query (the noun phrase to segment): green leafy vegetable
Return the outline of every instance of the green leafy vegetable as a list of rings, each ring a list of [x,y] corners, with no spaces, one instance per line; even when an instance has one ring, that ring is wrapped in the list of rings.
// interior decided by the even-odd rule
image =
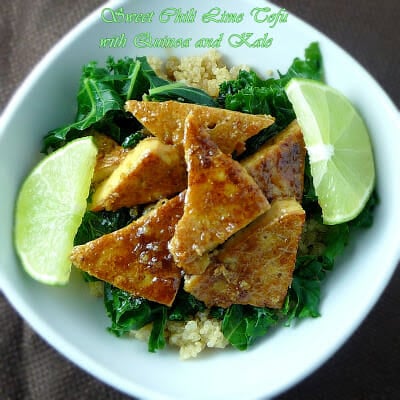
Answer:
[[[284,127],[293,120],[295,116],[291,104],[286,96],[284,88],[291,78],[296,77],[302,77],[321,81],[324,79],[322,59],[318,43],[312,43],[305,51],[305,60],[295,58],[288,70],[285,74],[279,73],[279,79],[271,78],[264,80],[257,76],[254,71],[247,71],[241,70],[236,80],[224,82],[220,86],[219,102],[224,108],[255,114],[270,114],[276,117],[278,126]]]
[[[131,210],[124,208],[114,212],[105,211],[97,212],[88,211],[84,214],[81,225],[79,227],[74,239],[74,246],[84,244],[99,237],[117,230],[127,225],[135,219],[139,215],[134,215]],[[99,280],[82,270],[82,274],[86,282],[98,281]]]
[[[278,318],[275,312],[267,308],[263,308],[238,305],[232,305],[225,313],[222,323],[222,331],[226,339],[235,347],[240,350],[245,350],[258,338],[265,335],[268,330],[277,323]]]
[[[107,313],[111,320],[111,325],[108,331],[120,336],[132,330],[138,330],[147,324],[152,322],[151,332],[148,344],[149,351],[154,352],[160,349],[164,348],[166,342],[164,333],[166,324],[168,320],[179,320],[184,321],[194,316],[196,312],[205,310],[205,305],[181,289],[178,293],[176,300],[171,308],[139,297],[135,297],[130,294],[107,283],[104,283],[104,302]]]
[[[164,347],[165,343],[164,331],[167,318],[167,307],[132,295],[105,282],[104,287],[104,302],[107,313],[112,323],[108,330],[118,336],[120,336],[132,330],[138,330],[151,322],[153,323],[148,346],[149,351],[153,352]]]
[[[306,154],[305,162],[304,181],[303,191],[302,206],[308,211],[315,209],[316,205],[318,208],[318,213],[322,212],[319,207],[317,201],[318,199],[316,195],[315,190],[313,183],[313,178],[312,178],[310,166],[308,154]]]
[[[108,75],[106,70],[97,68],[95,63],[89,63],[83,70],[78,96],[77,95],[78,108],[75,122],[71,124],[64,126],[49,132],[44,141],[45,150],[59,147],[67,141],[77,138],[79,134],[77,131],[82,131],[90,127],[100,120],[110,111],[120,110],[123,106],[122,102],[120,98],[108,81],[103,78]]]
[[[326,246],[324,253],[323,253],[327,260],[326,265],[326,270],[330,270],[333,268],[334,260],[341,254],[342,254],[345,248],[348,244],[349,238],[349,224],[343,223],[344,224],[334,225],[329,227],[327,231],[325,240]]]
[[[86,243],[99,237],[119,229],[127,225],[136,218],[129,209],[124,208],[115,212],[103,211],[97,212],[87,211],[84,215],[83,219],[74,240],[74,245],[80,245]]]
[[[133,329],[139,329],[151,321],[154,314],[152,307],[147,300],[140,298],[134,297],[128,293],[115,287],[108,283],[104,283],[104,301],[107,313],[111,320],[112,324],[109,330],[118,336],[128,332]]]
[[[168,319],[173,320],[184,321],[195,315],[198,311],[203,311],[207,308],[204,303],[198,300],[193,296],[185,291],[181,288],[178,293],[173,305],[170,310],[168,315]]]
[[[139,132],[135,132],[125,138],[121,145],[122,147],[127,148],[132,148],[136,146],[140,141],[146,137],[142,132],[138,131]]]
[[[112,57],[108,57],[107,64],[110,79],[112,80],[115,89],[123,100],[140,99],[143,93],[145,93],[150,87],[149,83],[144,76],[141,63],[139,59],[134,60],[131,58],[126,58],[115,61]]]
[[[321,54],[317,43],[312,43],[305,51],[304,59],[295,58],[285,74],[278,72],[278,78],[262,79],[254,72],[240,71],[237,79],[221,84],[217,103],[203,91],[175,82],[171,82],[158,76],[144,57],[120,60],[108,59],[106,68],[98,68],[94,62],[84,67],[78,99],[77,120],[72,124],[49,133],[45,140],[46,147],[56,147],[91,128],[106,132],[124,147],[134,147],[144,136],[136,120],[122,109],[125,100],[135,98],[156,101],[175,100],[225,108],[255,114],[272,114],[276,119],[276,123],[247,141],[244,156],[256,151],[263,143],[289,124],[296,116],[283,88],[292,77],[302,77],[319,80],[324,80]],[[297,257],[292,284],[288,291],[283,308],[278,310],[247,305],[233,305],[228,308],[214,307],[210,309],[210,316],[221,321],[223,334],[232,345],[240,350],[245,350],[279,323],[289,325],[295,320],[318,317],[321,297],[321,284],[328,272],[332,270],[336,259],[344,250],[354,230],[371,226],[375,207],[378,203],[378,197],[375,190],[361,214],[354,220],[341,225],[327,226],[322,225],[321,211],[316,197],[309,165],[306,158],[302,205],[307,215],[306,225],[316,230],[318,249],[315,248],[315,238],[308,244],[304,234],[302,248]],[[109,330],[118,336],[151,323],[152,327],[148,346],[149,351],[154,352],[165,347],[165,327],[168,321],[185,321],[206,309],[205,304],[180,288],[172,306],[168,307],[131,295],[105,282],[104,287],[104,304],[111,323]],[[86,212],[75,239],[75,244],[82,244],[126,225],[141,214],[139,209],[136,214],[126,208],[115,212]]]
[[[324,277],[324,263],[319,257],[309,256],[305,256],[301,257],[298,257],[296,264],[296,272],[294,275],[292,284],[285,301],[283,312],[287,319],[286,323],[288,326],[294,318],[317,317],[321,314],[319,313],[320,295],[320,286],[321,282]]]
[[[174,82],[166,85],[150,89],[148,94],[144,99],[151,101],[157,101],[176,100],[181,102],[194,103],[209,106],[216,107],[217,105],[216,101],[211,97],[200,89],[189,87],[181,82]]]
[[[125,139],[139,130],[140,126],[138,122],[131,114],[124,111],[124,105],[127,100],[133,99],[140,100],[144,97],[148,100],[162,101],[169,100],[175,100],[212,106],[216,106],[214,99],[202,90],[190,87],[180,82],[171,82],[157,76],[145,57],[138,57],[134,60],[128,57],[115,61],[112,57],[108,57],[105,68],[99,67],[96,62],[91,62],[83,67],[77,98],[77,112],[74,122],[50,131],[44,138],[43,152],[48,152],[62,146],[67,142],[83,135],[91,128],[101,132],[105,132],[120,144],[124,143]]]
[[[368,228],[372,226],[373,222],[374,212],[375,208],[379,205],[379,197],[376,188],[372,193],[367,203],[361,213],[353,220],[349,222],[350,229],[364,228]]]
[[[320,300],[320,282],[316,280],[306,279],[297,276],[293,278],[292,287],[292,292],[295,293],[296,301],[295,299],[295,304],[291,309],[288,315],[289,323],[293,317],[299,318],[312,317],[316,317],[320,316],[319,309],[318,311]]]
[[[165,79],[164,79],[157,75],[148,62],[146,57],[138,57],[139,62],[140,60],[143,75],[145,76],[149,85],[149,88],[154,88],[167,85],[171,82]]]
[[[44,152],[62,146],[69,141],[84,134],[90,127],[105,132],[119,142],[127,132],[138,127],[138,122],[124,111],[124,103],[128,96],[139,95],[138,86],[139,64],[128,58],[116,62],[110,57],[107,62],[107,68],[98,67],[97,62],[91,62],[83,67],[77,99],[77,112],[74,122],[51,131],[44,137]]]
[[[303,234],[303,245],[308,248],[308,245],[314,246],[316,240],[319,247],[318,251],[312,250],[306,253],[302,252],[298,253],[292,284],[288,291],[284,307],[282,311],[282,315],[288,325],[295,319],[302,319],[308,317],[318,317],[320,314],[319,309],[321,293],[321,284],[327,272],[333,269],[335,258],[342,253],[349,240],[349,229],[348,224],[332,225],[333,226],[323,225],[321,215],[322,215],[315,192],[312,180],[308,158],[306,158],[302,205],[306,212],[306,231],[308,226],[313,226],[315,232],[311,243],[307,243],[307,237]]]
[[[313,79],[319,81],[323,81],[324,77],[322,57],[319,46],[317,42],[312,42],[309,46],[305,51],[304,60],[296,57],[293,61],[286,74],[279,74],[282,79],[286,79],[287,81],[294,77]]]
[[[283,88],[287,79],[282,78],[278,79],[271,78],[264,81],[259,78],[253,70],[249,72],[242,70],[239,74],[237,81],[221,84],[220,91],[219,101],[224,103],[225,108],[232,110],[253,114],[266,114],[273,115],[276,119],[277,129],[281,129],[287,125],[295,118],[295,114]]]
[[[245,157],[254,152],[264,143],[270,138],[287,126],[291,121],[295,119],[295,113],[284,89],[289,80],[293,77],[301,77],[319,80],[323,80],[323,76],[322,57],[320,52],[318,43],[312,43],[305,51],[305,60],[295,58],[288,70],[285,74],[279,73],[279,79],[271,78],[264,80],[259,77],[254,71],[247,71],[241,70],[236,80],[228,81],[221,84],[219,93],[218,102],[222,108],[254,114],[269,114],[275,117],[275,123],[270,127],[262,131],[257,135],[251,138],[246,144],[247,150],[241,157]]]
[[[200,89],[188,86],[181,82],[173,82],[160,78],[149,65],[145,57],[139,57],[139,59],[142,64],[143,75],[146,77],[150,85],[149,93],[144,96],[145,101],[157,101],[176,100],[182,102],[193,103],[216,107],[217,105],[216,101],[204,91]]]
[[[148,344],[148,348],[150,352],[154,352],[165,347],[166,342],[164,332],[167,320],[167,307],[160,307],[159,314],[158,316],[154,318],[153,324]]]

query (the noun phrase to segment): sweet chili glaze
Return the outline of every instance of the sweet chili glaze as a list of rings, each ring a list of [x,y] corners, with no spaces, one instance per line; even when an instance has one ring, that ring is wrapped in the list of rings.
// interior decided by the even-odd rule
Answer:
[[[269,203],[258,186],[242,166],[229,155],[223,153],[212,139],[202,123],[202,113],[191,112],[186,119],[184,134],[184,147],[185,157],[188,173],[188,187],[185,198],[184,213],[182,217],[178,222],[174,235],[170,242],[169,248],[176,262],[187,274],[201,274],[206,268],[209,261],[207,253],[213,249],[255,219],[270,207]]]
[[[184,289],[202,301],[209,307],[213,306],[228,307],[233,304],[248,304],[260,307],[281,308],[289,286],[292,280],[292,274],[294,269],[298,244],[305,218],[305,212],[295,199],[274,200],[270,209],[229,239],[212,254],[209,265],[205,272],[199,275],[186,275]]]
[[[213,140],[223,153],[230,154],[234,152],[238,154],[242,153],[245,149],[245,141],[258,133],[263,129],[273,124],[274,118],[268,115],[252,115],[224,109],[194,104],[182,103],[175,101],[155,102],[130,100],[126,102],[125,109],[133,114],[146,129],[156,136],[166,144],[175,144],[181,147],[184,141],[184,128],[187,115],[193,110],[202,122],[203,129],[207,130]]]
[[[123,228],[80,246],[74,247],[71,258],[74,265],[94,276],[134,295],[169,306],[173,303],[181,281],[181,271],[176,265],[173,258],[168,249],[168,242],[174,234],[176,224],[183,214],[184,192],[164,203]]]

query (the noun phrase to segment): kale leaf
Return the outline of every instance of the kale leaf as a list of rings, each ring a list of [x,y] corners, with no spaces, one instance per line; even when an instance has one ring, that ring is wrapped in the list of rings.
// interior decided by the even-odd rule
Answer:
[[[141,131],[137,131],[139,132],[135,132],[126,137],[121,144],[122,147],[127,148],[132,148],[136,146],[140,141],[146,137]]]
[[[125,139],[140,129],[140,123],[129,113],[125,112],[124,105],[127,100],[133,99],[140,100],[144,97],[148,100],[158,101],[175,100],[212,106],[217,105],[213,98],[202,90],[190,87],[180,82],[171,82],[157,76],[145,57],[138,57],[134,59],[126,57],[117,61],[110,57],[108,57],[105,68],[99,67],[96,62],[91,62],[83,67],[77,97],[77,110],[74,122],[52,130],[44,137],[42,151],[47,153],[64,145],[69,141],[82,136],[91,128],[106,133],[120,144],[124,143]]]
[[[119,229],[127,225],[136,218],[128,208],[123,208],[115,212],[105,211],[101,211],[97,212],[87,211],[84,215],[80,226],[74,239],[74,245],[80,245],[96,239],[99,237]]]
[[[317,43],[312,43],[305,51],[304,60],[295,58],[285,74],[278,73],[278,78],[262,79],[254,72],[240,71],[237,79],[221,84],[218,104],[201,90],[190,88],[178,82],[171,82],[158,76],[144,57],[114,61],[109,57],[106,69],[98,68],[94,62],[84,68],[78,100],[77,120],[69,126],[51,132],[45,139],[46,146],[55,147],[83,133],[88,127],[103,130],[125,147],[134,147],[143,137],[136,120],[122,110],[125,99],[140,98],[155,101],[175,100],[220,107],[255,114],[271,114],[277,119],[273,125],[247,141],[245,156],[257,150],[263,143],[289,124],[296,116],[283,88],[293,76],[320,80],[324,79],[321,54]],[[212,307],[209,316],[221,320],[223,334],[232,345],[243,351],[280,322],[289,326],[293,320],[320,316],[321,283],[334,266],[335,259],[344,251],[353,230],[372,226],[374,207],[380,202],[375,190],[362,213],[354,221],[334,226],[326,226],[319,233],[318,239],[324,250],[316,253],[298,253],[293,279],[281,310],[235,304],[227,308]],[[205,304],[180,288],[173,305],[169,307],[134,296],[105,282],[104,287],[104,304],[111,321],[110,331],[119,336],[133,329],[139,329],[147,324],[152,323],[148,347],[149,351],[154,352],[164,347],[166,342],[164,332],[168,320],[184,321],[207,308]],[[86,213],[75,239],[75,244],[82,244],[124,226],[138,216],[126,208],[115,212]],[[309,163],[306,158],[302,206],[306,210],[307,220],[322,225],[321,212],[314,189]]]
[[[133,214],[131,209],[123,208],[115,212],[103,211],[98,212],[86,211],[74,239],[74,246],[84,244],[90,241],[117,230],[127,225],[135,219],[138,216]],[[82,274],[86,282],[98,281],[98,279],[83,270]]]
[[[159,77],[154,71],[148,63],[146,57],[139,57],[139,59],[142,64],[142,70],[144,75],[150,84],[150,88],[147,94],[144,95],[144,99],[148,101],[157,101],[176,100],[182,102],[193,103],[203,105],[217,107],[217,102],[212,97],[202,90],[197,88],[191,87],[181,82],[172,82]]]
[[[246,144],[247,150],[241,157],[245,157],[255,151],[265,142],[288,125],[291,121],[295,119],[295,114],[292,106],[286,94],[285,89],[286,85],[292,77],[301,77],[318,80],[322,81],[324,79],[322,59],[318,43],[312,43],[305,51],[304,61],[296,57],[285,74],[278,72],[279,78],[262,79],[253,71],[240,70],[237,79],[225,82],[221,84],[219,93],[218,102],[221,107],[231,110],[254,114],[268,114],[275,117],[275,123],[255,136],[248,140]]]
[[[380,201],[378,194],[376,187],[372,193],[365,206],[359,215],[353,220],[349,222],[349,226],[351,230],[359,228],[368,228],[372,226],[373,222],[374,211],[377,205],[378,206]]]
[[[115,89],[124,101],[132,99],[140,99],[143,94],[149,89],[150,85],[144,74],[141,61],[138,59],[134,60],[128,57],[116,61],[110,56],[107,61],[107,66],[109,73],[109,78],[113,83]]]
[[[161,306],[159,308],[157,317],[154,317],[153,324],[149,339],[148,345],[148,349],[150,352],[154,352],[165,347],[166,341],[164,331],[165,333],[165,328],[167,320],[167,307]]]
[[[284,88],[291,78],[296,77],[300,77],[322,81],[324,80],[322,57],[318,43],[314,41],[305,51],[304,61],[299,58],[295,58],[285,74],[278,72],[279,78],[271,78],[264,80],[257,75],[254,71],[249,71],[241,70],[236,80],[223,82],[220,86],[220,90],[218,102],[225,108],[256,114],[270,114],[277,118],[279,125],[287,125],[294,117],[294,113],[291,105],[285,93]]]
[[[133,96],[139,96],[138,85],[138,63],[129,58],[116,62],[109,57],[106,68],[98,67],[97,62],[91,62],[83,67],[77,98],[77,110],[74,122],[50,131],[45,137],[43,151],[47,152],[62,146],[67,142],[83,135],[90,128],[105,132],[119,142],[126,133],[138,126],[137,121],[124,111],[124,101]]]
[[[134,297],[130,294],[111,285],[111,284],[104,282],[104,302],[108,316],[109,316],[113,324],[109,327],[109,331],[119,336],[133,329],[139,329],[151,321],[154,313],[149,301],[141,298]]]
[[[203,311],[207,308],[204,303],[198,300],[192,295],[186,292],[181,288],[178,292],[175,300],[168,314],[168,319],[171,320],[184,321],[195,315],[198,311]]]
[[[154,352],[165,347],[165,327],[168,320],[177,320],[184,321],[192,317],[199,311],[205,310],[206,306],[200,301],[196,299],[181,288],[178,292],[177,297],[172,307],[168,307],[142,298],[133,296],[129,293],[115,287],[108,283],[104,283],[104,302],[107,313],[111,321],[111,325],[108,330],[118,336],[120,336],[132,330],[137,330],[149,323],[152,323],[150,337],[148,343],[148,348],[150,352]]]
[[[147,300],[143,298],[133,296],[129,293],[113,286],[108,283],[104,283],[104,302],[107,313],[111,320],[111,326],[107,329],[118,337],[132,330],[137,330],[152,322],[153,323],[148,344],[149,351],[154,352],[159,349],[162,349],[165,345],[165,339],[164,332],[167,319],[167,307]]]
[[[239,85],[233,85],[228,82],[221,84],[220,89],[219,102],[223,104],[227,109],[252,114],[265,114],[273,115],[278,129],[282,129],[290,123],[296,116],[284,90],[284,86],[288,80],[283,78],[277,79],[271,78],[263,81],[257,77],[255,71],[249,71],[240,70],[238,77],[238,81]]]
[[[232,305],[226,311],[222,321],[222,331],[226,339],[235,347],[240,350],[244,350],[254,343],[257,338],[265,335],[270,328],[278,322],[278,317],[275,311],[267,308],[256,307],[241,305]]]

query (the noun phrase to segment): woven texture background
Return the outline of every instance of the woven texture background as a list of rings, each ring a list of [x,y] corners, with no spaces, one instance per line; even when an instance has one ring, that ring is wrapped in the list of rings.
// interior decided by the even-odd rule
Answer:
[[[399,268],[380,300],[361,326],[337,354],[311,376],[287,392],[279,396],[279,400],[300,399],[369,399],[400,399],[400,273]],[[125,395],[98,381],[65,359],[40,338],[16,313],[0,292],[0,399],[15,400],[19,399],[46,400],[76,399],[117,400],[130,399]],[[400,18],[400,2],[396,0],[382,0],[378,2],[370,0],[277,0],[276,3],[310,23],[339,44],[357,59],[375,78],[383,87],[399,108],[400,106],[400,36],[398,32],[398,25]],[[12,94],[34,66],[62,36],[85,16],[101,4],[99,0],[64,1],[40,0],[29,2],[22,0],[1,0],[0,5],[0,112],[4,109]],[[376,111],[379,115],[379,104]]]

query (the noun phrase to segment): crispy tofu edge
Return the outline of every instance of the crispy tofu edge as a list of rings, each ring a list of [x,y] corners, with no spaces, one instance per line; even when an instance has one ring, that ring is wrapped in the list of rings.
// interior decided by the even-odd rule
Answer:
[[[168,251],[168,240],[172,235],[170,222],[179,219],[183,212],[184,192],[178,195],[150,211],[128,225],[118,230],[102,236],[85,244],[76,246],[72,250],[70,257],[72,264],[77,268],[130,293],[134,296],[147,298],[148,300],[171,306],[179,289],[182,276],[181,270],[177,267]],[[137,243],[138,250],[134,252],[125,249],[122,253],[111,253],[111,263],[106,256],[106,260],[102,259],[104,255],[102,246],[105,246],[106,251],[110,251],[110,244],[116,243],[116,250],[123,239],[130,241],[129,237],[135,236],[140,233],[146,235],[146,231],[153,222],[150,221],[155,221],[158,234],[166,236],[161,243],[157,242],[157,246],[164,246],[168,265],[167,280],[161,276],[152,274],[145,260],[139,260],[143,255],[140,249],[152,251],[152,242]],[[132,263],[137,266],[134,275],[138,270],[145,277],[150,285],[139,287],[142,281],[138,281],[139,289],[133,286],[125,267]],[[169,292],[164,294],[167,300],[163,299],[162,294],[150,296],[149,292],[153,289],[157,292],[157,288]],[[159,218],[164,219],[168,226],[161,233]],[[111,277],[110,272],[106,270],[107,265],[113,269]],[[129,287],[120,282],[128,281]],[[152,260],[155,264],[161,260]],[[176,213],[170,216],[168,212]],[[126,257],[126,263],[121,262]],[[160,273],[160,268],[155,271]],[[97,268],[100,272],[96,273]]]
[[[298,247],[305,219],[305,213],[300,204],[293,199],[274,200],[270,210],[226,241],[213,255],[209,266],[203,274],[197,275],[184,274],[184,289],[205,303],[208,307],[217,306],[226,308],[233,304],[248,304],[259,307],[281,308],[291,282],[295,265]],[[277,294],[272,289],[274,285],[264,287],[271,298],[267,298],[261,302],[249,301],[249,295],[248,290],[255,284],[260,282],[249,282],[250,272],[242,279],[240,274],[247,270],[250,264],[254,266],[252,258],[253,252],[243,252],[243,247],[252,247],[251,243],[247,245],[249,241],[255,243],[258,239],[252,240],[253,235],[266,235],[270,227],[284,219],[292,216],[297,218],[293,222],[302,224],[295,240],[295,247],[290,265],[285,265],[288,275],[282,279],[290,277],[284,293],[282,291]],[[248,260],[244,264],[240,264],[239,271],[232,270],[230,262],[235,256],[235,251],[239,251],[239,256],[243,256]],[[265,257],[270,255],[267,250]],[[208,298],[207,293],[211,294]]]
[[[245,141],[274,123],[275,118],[270,115],[254,115],[220,108],[188,103],[183,103],[172,100],[161,102],[152,102],[132,100],[128,100],[125,104],[125,110],[133,114],[153,135],[157,136],[166,143],[181,145],[183,141],[184,131],[183,133],[184,121],[190,112],[200,113],[206,121],[204,125],[208,130],[213,139],[219,146],[224,153],[230,154],[234,152],[241,154],[245,149]],[[159,123],[165,115],[164,123]],[[223,133],[222,127],[227,131]],[[227,139],[233,138],[231,142]]]
[[[241,161],[241,163],[256,181],[269,201],[291,197],[295,197],[300,202],[302,198],[304,186],[304,175],[306,150],[301,130],[296,120],[294,120],[288,126],[267,142],[256,152]],[[283,153],[283,157],[288,156],[292,162],[295,156],[298,164],[289,168],[284,159],[275,158]],[[266,170],[267,167],[272,167],[274,170]],[[274,165],[270,166],[273,161]]]
[[[185,121],[185,156],[188,167],[188,187],[185,200],[184,213],[182,217],[178,222],[174,235],[169,244],[169,248],[177,264],[187,273],[202,273],[209,263],[207,252],[211,251],[220,244],[255,219],[261,214],[270,208],[270,204],[252,178],[240,164],[229,156],[220,151],[218,147],[211,139],[207,131],[202,127],[199,115],[195,112],[190,112]],[[226,169],[227,176],[231,174],[235,180],[235,186],[243,184],[242,191],[235,190],[235,195],[225,194],[225,190],[228,186],[225,177],[222,181],[218,175],[215,180],[210,182],[211,170],[205,178],[203,168],[199,169],[203,176],[198,178],[193,167],[193,161],[199,161],[199,166],[213,168],[212,162],[216,160]],[[210,228],[216,224],[212,212],[214,207],[208,212],[209,207],[204,205],[208,203],[212,205],[212,201],[205,200],[213,193],[221,204],[221,196],[226,196],[227,204],[234,205],[234,201],[240,201],[239,212],[232,206],[232,213],[219,215],[218,232],[214,233]],[[195,209],[190,207],[199,202],[201,214],[204,218],[197,218],[197,222],[201,222],[197,240],[188,240],[195,230],[193,218],[196,214]],[[198,197],[200,185],[205,185],[204,196],[204,201],[190,201]],[[193,146],[203,146],[205,157],[193,150]],[[248,205],[249,201],[243,210],[243,200],[248,200],[254,205],[253,211]],[[207,243],[207,235],[211,242],[207,245],[201,243],[203,237]],[[237,222],[233,219],[231,214],[237,215]],[[206,189],[211,185],[214,191]],[[196,186],[197,191],[191,194]],[[216,168],[222,169],[217,163]],[[220,192],[214,189],[221,188]]]
[[[166,145],[153,136],[142,140],[135,148],[131,149],[119,165],[108,178],[99,184],[94,191],[90,207],[92,211],[98,211],[105,209],[108,211],[114,211],[123,207],[131,207],[156,201],[162,198],[174,195],[185,189],[187,181],[186,170],[183,160],[181,160],[178,152],[173,145]],[[157,189],[153,189],[156,185]]]

